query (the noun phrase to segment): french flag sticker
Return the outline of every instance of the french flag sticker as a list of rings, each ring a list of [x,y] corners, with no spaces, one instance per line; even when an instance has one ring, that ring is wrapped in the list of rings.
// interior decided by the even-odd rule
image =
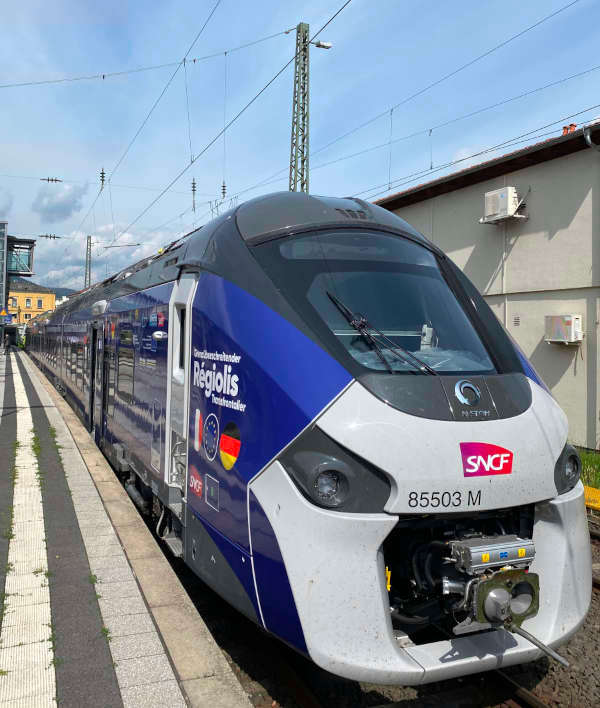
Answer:
[[[202,446],[202,438],[203,420],[202,415],[199,409],[196,409],[195,414],[194,442],[194,448],[196,452],[199,452]]]

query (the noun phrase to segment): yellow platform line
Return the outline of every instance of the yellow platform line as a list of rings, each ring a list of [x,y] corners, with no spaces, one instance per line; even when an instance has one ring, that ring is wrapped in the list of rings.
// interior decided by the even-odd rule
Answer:
[[[585,502],[587,507],[596,510],[600,511],[600,489],[588,486],[584,486],[585,494]]]

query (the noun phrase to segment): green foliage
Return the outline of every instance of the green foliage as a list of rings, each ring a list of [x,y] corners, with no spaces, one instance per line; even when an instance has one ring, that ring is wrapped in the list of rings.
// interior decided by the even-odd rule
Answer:
[[[597,488],[600,488],[600,451],[588,450],[579,448],[579,453],[581,457],[582,465],[582,480],[585,485]]]

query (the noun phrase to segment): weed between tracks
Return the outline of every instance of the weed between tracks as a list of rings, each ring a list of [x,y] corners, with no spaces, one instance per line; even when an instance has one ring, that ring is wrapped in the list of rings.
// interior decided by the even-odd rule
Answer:
[[[582,463],[582,480],[585,485],[597,488],[600,488],[600,452],[580,448],[579,451]]]

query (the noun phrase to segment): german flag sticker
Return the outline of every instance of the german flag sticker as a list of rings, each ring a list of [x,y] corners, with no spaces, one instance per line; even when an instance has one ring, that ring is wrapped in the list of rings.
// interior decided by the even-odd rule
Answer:
[[[235,423],[229,422],[226,426],[220,438],[219,447],[219,451],[221,462],[226,470],[230,470],[236,462],[240,452],[241,444],[240,433],[239,429]]]

